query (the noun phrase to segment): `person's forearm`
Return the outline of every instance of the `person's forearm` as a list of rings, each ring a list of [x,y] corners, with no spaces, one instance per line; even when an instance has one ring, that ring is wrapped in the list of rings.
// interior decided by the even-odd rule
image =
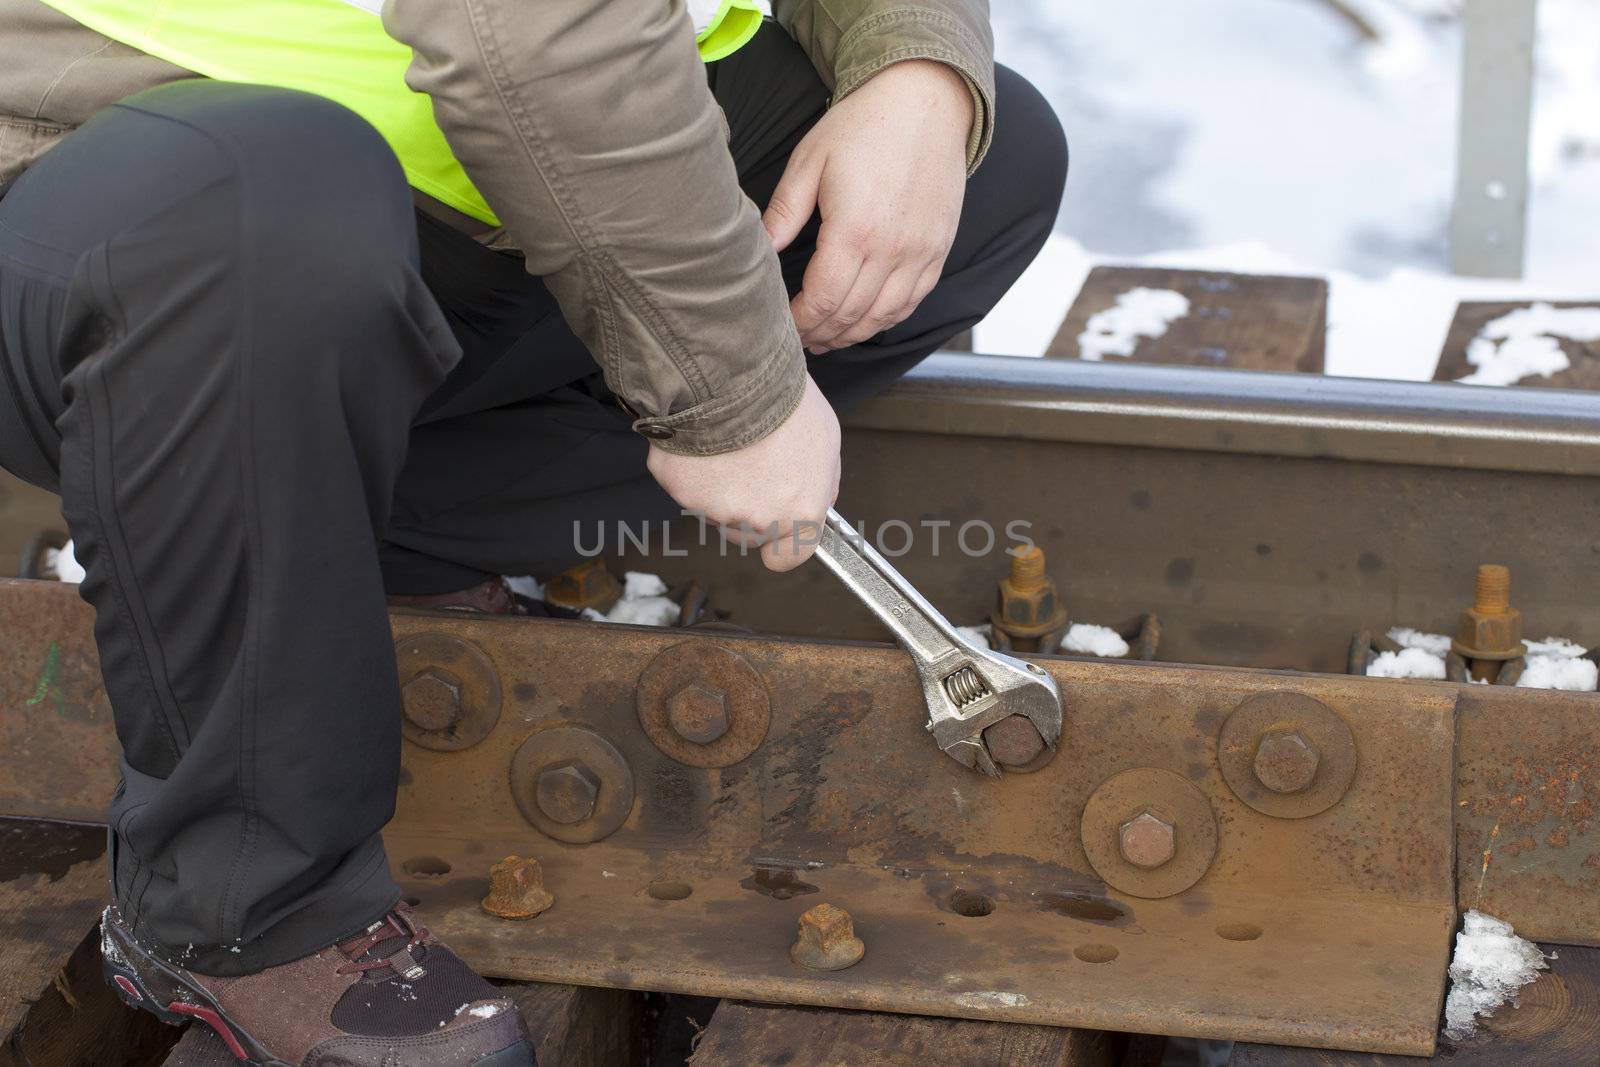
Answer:
[[[683,7],[618,0],[447,0],[390,0],[384,25],[416,52],[407,82],[432,98],[436,118],[454,152],[527,258],[528,271],[544,278],[567,320],[596,356],[611,386],[638,414],[640,431],[668,450],[705,454],[728,451],[761,439],[795,410],[805,386],[805,366],[778,264],[754,206],[743,196]]]
[[[994,64],[988,0],[773,0],[773,15],[804,49],[838,102],[888,66],[909,59],[927,59],[944,63],[962,75],[972,96],[976,115],[967,141],[967,170],[976,169],[992,137],[994,114]]]

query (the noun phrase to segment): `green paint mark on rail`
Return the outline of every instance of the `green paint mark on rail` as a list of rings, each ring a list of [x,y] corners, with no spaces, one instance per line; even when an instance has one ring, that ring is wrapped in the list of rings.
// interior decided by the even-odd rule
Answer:
[[[39,705],[56,687],[60,653],[58,643],[52,642],[47,655],[47,659],[38,681],[34,695],[25,702],[29,706]],[[54,695],[54,702],[58,712],[64,711],[64,703],[58,691]]]

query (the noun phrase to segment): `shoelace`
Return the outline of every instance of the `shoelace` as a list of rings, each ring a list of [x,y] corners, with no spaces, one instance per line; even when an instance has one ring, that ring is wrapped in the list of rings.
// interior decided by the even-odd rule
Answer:
[[[410,955],[410,950],[417,945],[426,942],[430,936],[427,928],[416,922],[407,909],[397,907],[360,935],[335,946],[349,960],[335,971],[341,975],[366,972],[389,966],[406,977],[420,977],[423,972]],[[397,938],[406,938],[406,944],[396,952],[381,958],[363,959],[376,945]],[[403,958],[404,966],[397,965],[396,958]]]

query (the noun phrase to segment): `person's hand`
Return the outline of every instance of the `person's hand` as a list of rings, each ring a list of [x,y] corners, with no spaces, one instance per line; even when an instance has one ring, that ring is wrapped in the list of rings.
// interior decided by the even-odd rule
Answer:
[[[804,396],[795,411],[766,437],[742,449],[713,456],[682,455],[664,450],[651,443],[647,468],[660,485],[685,509],[702,513],[708,520],[721,526],[729,538],[760,545],[763,562],[772,571],[786,571],[799,565],[814,552],[826,512],[837,498],[840,476],[840,432],[836,414],[808,375]]]
[[[762,219],[776,248],[782,252],[819,208],[823,219],[815,251],[791,308],[804,345],[814,354],[856,344],[906,319],[938,281],[959,220],[966,183],[966,146],[975,114],[971,94],[963,78],[951,68],[936,61],[912,60],[890,65],[832,108],[796,146]]]

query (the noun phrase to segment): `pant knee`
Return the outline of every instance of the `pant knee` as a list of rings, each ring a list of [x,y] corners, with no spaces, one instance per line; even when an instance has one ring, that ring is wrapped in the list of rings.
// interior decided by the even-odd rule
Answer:
[[[989,194],[1015,206],[1016,212],[1037,220],[1046,232],[1052,227],[1063,193],[1069,169],[1069,151],[1066,135],[1052,106],[1032,83],[1008,67],[996,66],[995,129],[990,149],[973,180],[981,179],[993,186]]]

